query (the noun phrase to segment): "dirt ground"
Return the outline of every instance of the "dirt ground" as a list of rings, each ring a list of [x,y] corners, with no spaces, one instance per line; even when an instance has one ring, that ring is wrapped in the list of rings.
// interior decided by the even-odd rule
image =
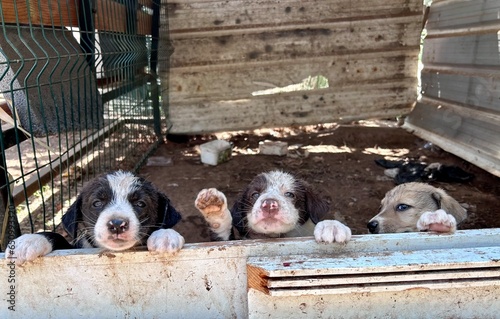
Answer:
[[[393,122],[363,122],[350,125],[322,125],[293,128],[235,132],[212,135],[180,137],[173,138],[159,148],[150,160],[151,164],[141,168],[140,174],[150,180],[170,198],[173,204],[183,215],[183,220],[174,228],[184,235],[187,243],[209,241],[208,232],[204,221],[193,205],[199,190],[213,186],[226,193],[230,207],[238,194],[256,174],[273,169],[282,169],[306,180],[325,196],[331,203],[333,217],[347,224],[355,234],[368,234],[366,224],[370,218],[376,214],[384,194],[396,185],[392,179],[384,175],[384,169],[374,163],[375,159],[426,159],[428,163],[436,162],[459,167],[475,176],[472,181],[465,183],[448,183],[432,182],[434,186],[441,187],[467,208],[469,217],[460,228],[464,229],[500,227],[499,208],[500,184],[498,178],[471,164],[430,144],[400,128]],[[226,139],[234,144],[232,157],[229,161],[217,166],[210,166],[200,163],[199,145],[215,138]],[[289,152],[287,156],[259,155],[258,142],[266,139],[288,142]]]

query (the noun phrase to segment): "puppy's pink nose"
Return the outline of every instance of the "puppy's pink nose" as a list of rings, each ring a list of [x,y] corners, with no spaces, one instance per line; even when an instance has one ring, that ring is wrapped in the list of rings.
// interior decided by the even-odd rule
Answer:
[[[274,199],[267,199],[263,201],[261,205],[261,208],[264,214],[269,215],[275,215],[279,210],[279,206],[278,202]]]

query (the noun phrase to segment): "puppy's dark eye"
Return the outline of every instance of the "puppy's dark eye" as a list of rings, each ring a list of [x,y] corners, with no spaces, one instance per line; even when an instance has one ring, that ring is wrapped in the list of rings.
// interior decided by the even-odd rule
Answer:
[[[103,206],[103,205],[102,201],[98,200],[95,200],[92,204],[93,207],[98,208]]]
[[[256,200],[259,198],[260,194],[261,193],[255,192],[254,191],[251,195],[252,198]]]
[[[291,192],[287,192],[283,194],[285,195],[284,196],[291,198],[295,198],[295,194]]]
[[[409,205],[405,204],[398,204],[396,207],[396,211],[399,211],[400,212],[408,210],[410,207]]]
[[[138,201],[134,204],[138,207],[143,208],[146,206],[146,203],[143,201]]]

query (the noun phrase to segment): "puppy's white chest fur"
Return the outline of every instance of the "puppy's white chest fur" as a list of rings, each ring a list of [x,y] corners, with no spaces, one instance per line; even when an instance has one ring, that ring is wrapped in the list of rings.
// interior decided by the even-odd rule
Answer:
[[[296,227],[287,233],[286,232],[286,237],[298,237],[313,236],[315,227],[316,225],[309,219],[307,222],[302,225],[300,225]]]

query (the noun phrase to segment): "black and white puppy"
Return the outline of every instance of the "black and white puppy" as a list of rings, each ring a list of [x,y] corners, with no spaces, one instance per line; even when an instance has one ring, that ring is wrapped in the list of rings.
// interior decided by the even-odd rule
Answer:
[[[218,241],[234,239],[307,236],[314,235],[317,242],[348,242],[351,237],[351,231],[348,227],[336,220],[324,220],[329,210],[328,202],[315,193],[308,183],[282,171],[272,171],[257,175],[248,185],[230,211],[228,209],[226,195],[214,188],[204,189],[200,191],[195,201],[195,206],[205,218],[211,232],[211,240]],[[239,237],[235,237],[233,226],[238,232]]]
[[[68,243],[66,239],[58,233],[48,232],[22,235],[9,243],[5,256],[7,260],[13,260],[19,265],[45,255],[56,249],[86,248],[97,247],[112,251],[123,251],[137,245],[143,245],[147,242],[148,251],[174,253],[181,249],[185,242],[183,237],[171,228],[182,218],[171,204],[167,196],[160,192],[149,182],[128,172],[118,171],[95,178],[85,185],[76,200],[62,217],[62,224],[67,233],[73,238],[73,244]]]

